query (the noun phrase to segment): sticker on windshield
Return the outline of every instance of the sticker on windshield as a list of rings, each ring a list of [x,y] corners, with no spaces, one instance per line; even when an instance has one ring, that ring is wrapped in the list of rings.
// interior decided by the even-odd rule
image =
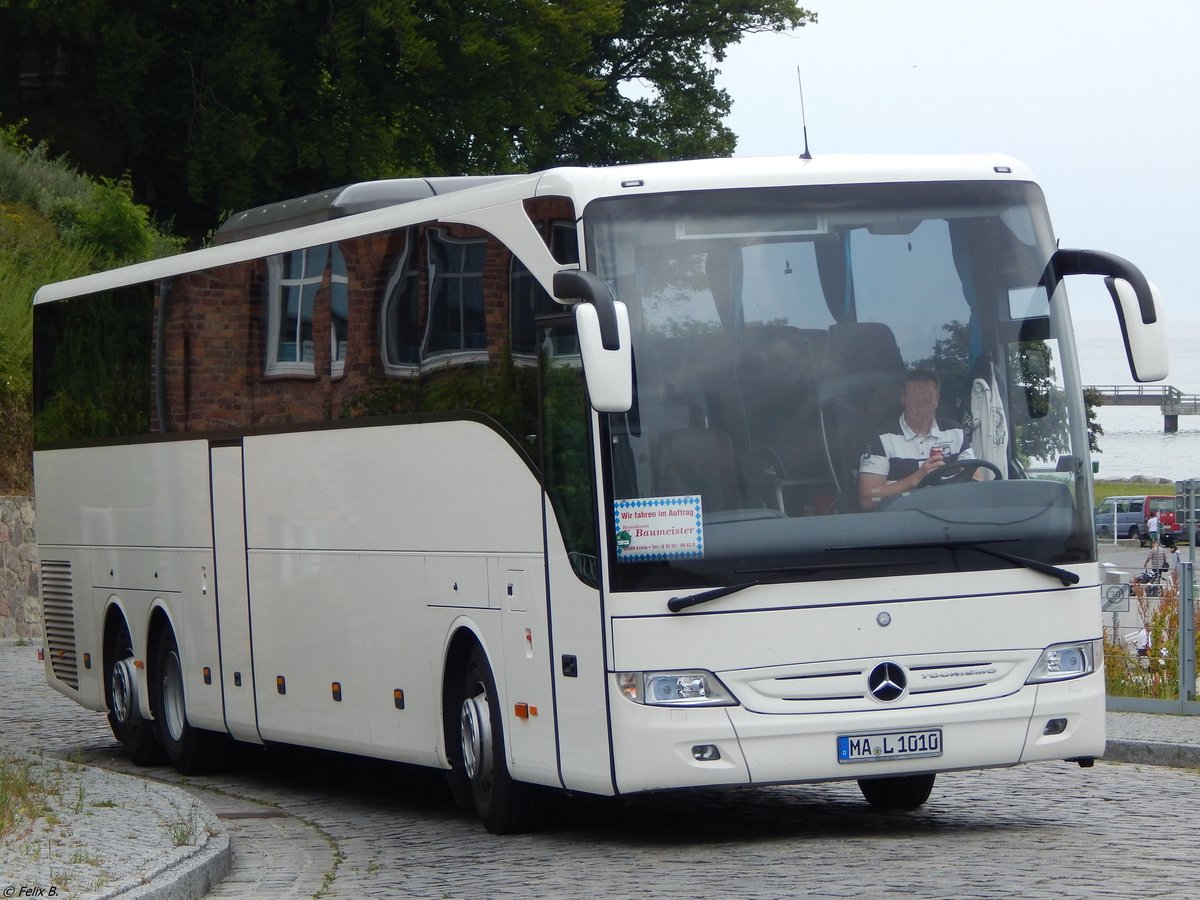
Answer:
[[[618,560],[626,562],[695,558],[703,557],[703,533],[700,496],[677,496],[620,500],[614,502],[614,522]]]

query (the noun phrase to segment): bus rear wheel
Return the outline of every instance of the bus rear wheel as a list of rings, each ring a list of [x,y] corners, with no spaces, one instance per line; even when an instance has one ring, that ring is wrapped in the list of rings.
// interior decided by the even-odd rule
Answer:
[[[514,833],[530,829],[535,820],[535,787],[513,780],[506,765],[503,735],[503,721],[493,675],[481,647],[475,646],[469,654],[463,672],[462,687],[458,697],[458,747],[452,747],[452,782],[468,788],[476,813],[491,833],[498,834]]]
[[[109,724],[115,737],[123,746],[131,761],[140,766],[153,766],[162,762],[163,752],[155,732],[154,723],[143,718],[140,711],[137,672],[131,639],[123,625],[111,637],[105,652],[105,685]]]
[[[177,642],[173,632],[167,627],[157,642],[151,694],[151,702],[158,728],[159,739],[172,765],[182,774],[194,774],[213,770],[224,764],[228,750],[229,736],[196,728],[187,722],[183,670]]]
[[[895,810],[915,810],[924,804],[930,796],[935,780],[935,774],[900,776],[871,779],[859,779],[858,784],[861,792],[869,804],[876,809]]]

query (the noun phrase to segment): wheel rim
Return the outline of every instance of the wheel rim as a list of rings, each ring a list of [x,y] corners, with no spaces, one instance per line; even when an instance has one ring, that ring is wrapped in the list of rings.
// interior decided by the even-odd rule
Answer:
[[[491,768],[492,746],[490,720],[490,709],[486,692],[482,690],[478,694],[463,700],[460,718],[460,738],[464,768],[469,779],[474,783],[482,784]]]
[[[136,691],[136,678],[131,657],[118,661],[113,667],[110,683],[112,703],[112,712],[119,723],[129,724],[137,708]]]
[[[182,738],[185,722],[182,670],[177,652],[173,648],[166,656],[162,677],[163,691],[163,714],[168,733],[172,740],[178,741]]]

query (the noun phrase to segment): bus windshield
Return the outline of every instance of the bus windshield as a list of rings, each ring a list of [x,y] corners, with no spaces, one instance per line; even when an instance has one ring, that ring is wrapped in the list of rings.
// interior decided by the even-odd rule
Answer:
[[[1055,245],[1040,191],[1030,182],[903,183],[732,189],[611,198],[591,202],[584,215],[589,267],[605,279],[630,312],[635,378],[634,404],[628,413],[602,415],[604,468],[611,520],[608,551],[615,590],[739,584],[749,580],[888,576],[1010,567],[1014,557],[1051,565],[1093,561],[1088,424],[1061,286],[1048,296],[1042,277]],[[925,478],[931,455],[943,464]]]

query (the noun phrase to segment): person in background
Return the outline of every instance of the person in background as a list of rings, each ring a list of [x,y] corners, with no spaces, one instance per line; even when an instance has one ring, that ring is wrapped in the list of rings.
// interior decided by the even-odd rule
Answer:
[[[1177,589],[1180,582],[1180,570],[1181,556],[1177,545],[1172,547],[1168,556],[1171,573],[1172,583]]]
[[[1149,571],[1161,573],[1165,572],[1168,566],[1166,555],[1164,551],[1159,544],[1156,538],[1151,539],[1151,548],[1144,563],[1144,568]]]
[[[1158,541],[1159,523],[1157,512],[1152,512],[1146,523],[1146,527],[1149,539],[1152,542]]]
[[[1138,633],[1135,640],[1136,655],[1140,657],[1148,657],[1151,643],[1151,638],[1148,624],[1144,623],[1142,628]]]

